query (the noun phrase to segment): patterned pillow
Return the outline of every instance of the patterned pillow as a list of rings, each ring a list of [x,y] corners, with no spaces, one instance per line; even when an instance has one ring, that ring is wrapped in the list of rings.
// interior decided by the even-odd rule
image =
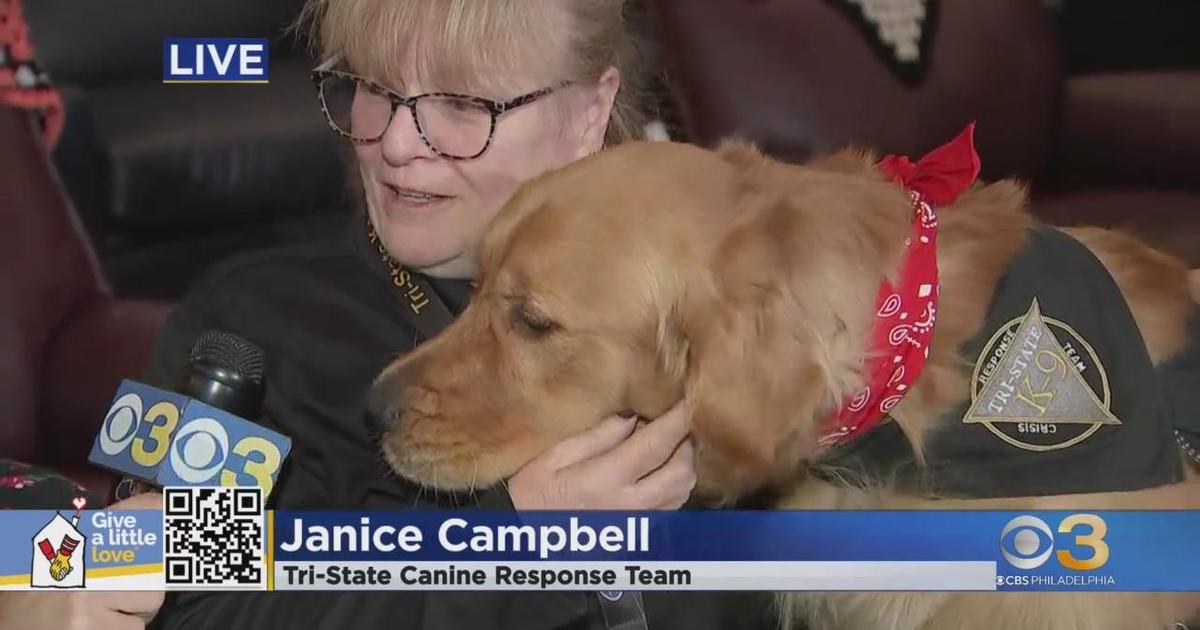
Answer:
[[[77,483],[51,470],[37,467],[11,460],[0,458],[0,509],[69,509],[72,505],[72,500],[78,497],[86,497],[89,504],[102,505],[89,495],[86,489]]]
[[[937,0],[829,0],[847,14],[859,27],[874,49],[900,79],[910,85],[919,84],[926,76],[933,35],[936,29]]]
[[[60,95],[53,87],[47,74],[39,69],[33,59],[33,48],[28,36],[28,28],[22,15],[20,0],[0,0],[0,105],[33,111],[41,128],[46,146],[51,147],[57,139],[63,125],[63,110]]]

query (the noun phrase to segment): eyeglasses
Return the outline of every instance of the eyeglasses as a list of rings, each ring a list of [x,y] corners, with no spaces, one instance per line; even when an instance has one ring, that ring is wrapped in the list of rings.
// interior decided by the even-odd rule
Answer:
[[[497,101],[469,95],[443,92],[426,93],[410,97],[402,96],[372,81],[347,72],[332,69],[336,58],[312,71],[312,78],[317,87],[319,101],[330,127],[340,135],[356,143],[370,143],[380,140],[390,125],[398,107],[403,106],[409,109],[421,139],[434,153],[444,158],[465,160],[480,157],[491,144],[499,116],[536,100],[566,86],[569,82],[531,92],[506,101]]]

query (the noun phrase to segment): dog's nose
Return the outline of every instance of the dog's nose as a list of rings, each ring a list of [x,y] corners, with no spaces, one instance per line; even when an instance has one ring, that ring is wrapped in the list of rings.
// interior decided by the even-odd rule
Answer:
[[[415,357],[410,357],[386,370],[371,387],[367,397],[367,410],[371,429],[379,435],[393,428],[400,420],[407,403],[405,397],[409,384],[419,377],[421,367],[424,362]]]
[[[386,377],[373,384],[368,393],[367,400],[367,410],[369,425],[373,433],[382,434],[391,429],[395,424],[398,416],[403,407],[401,398],[402,387],[394,384],[394,378]]]
[[[371,390],[367,392],[367,419],[371,426],[371,431],[375,433],[383,433],[396,424],[396,413],[399,408],[396,406],[394,393],[384,381],[371,385]]]

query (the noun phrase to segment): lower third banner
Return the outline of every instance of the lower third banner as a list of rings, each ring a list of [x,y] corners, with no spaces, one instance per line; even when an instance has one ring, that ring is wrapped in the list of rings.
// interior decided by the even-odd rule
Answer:
[[[271,520],[273,589],[591,590],[958,591],[962,590],[1093,591],[1200,591],[1200,574],[1192,569],[1200,559],[1200,512],[878,512],[862,511],[578,513],[506,513],[480,512],[394,512],[362,513],[275,512]]]
[[[85,510],[0,512],[0,589],[359,590],[464,591],[468,590],[707,591],[1200,591],[1200,512],[800,511],[776,512],[700,511],[663,512],[323,511],[266,511],[258,488],[174,488],[166,489],[163,512]]]

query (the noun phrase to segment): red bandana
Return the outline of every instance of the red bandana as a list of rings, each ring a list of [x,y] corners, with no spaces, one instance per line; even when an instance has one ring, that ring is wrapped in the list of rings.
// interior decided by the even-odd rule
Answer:
[[[831,417],[829,431],[819,440],[822,446],[842,445],[874,427],[897,405],[920,375],[928,358],[940,293],[936,255],[937,219],[933,206],[951,203],[976,180],[980,167],[979,159],[973,147],[973,122],[952,141],[934,150],[914,164],[905,156],[886,156],[880,164],[880,169],[908,191],[914,208],[913,234],[905,240],[906,250],[899,272],[899,282],[895,285],[886,278],[881,282],[877,298],[876,319],[863,367],[866,387],[847,400]]]

